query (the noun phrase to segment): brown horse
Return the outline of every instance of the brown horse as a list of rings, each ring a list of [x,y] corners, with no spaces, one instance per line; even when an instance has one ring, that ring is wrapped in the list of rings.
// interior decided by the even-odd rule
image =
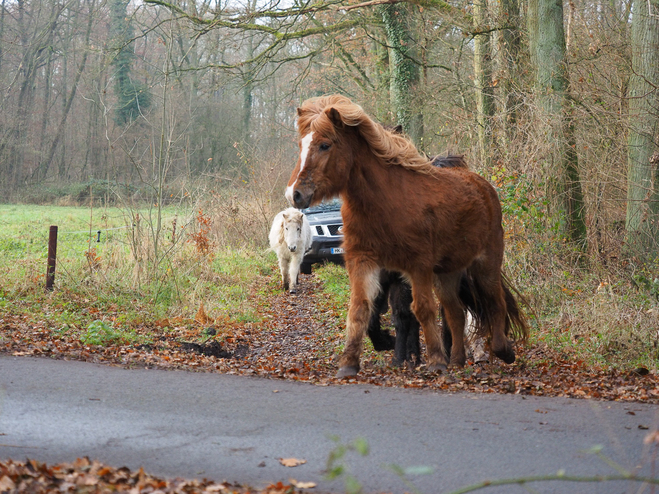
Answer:
[[[484,178],[463,168],[437,168],[405,137],[388,131],[368,117],[362,108],[343,96],[333,95],[307,100],[298,111],[297,125],[300,138],[300,157],[286,188],[286,197],[296,208],[304,208],[330,197],[341,196],[343,200],[344,257],[350,280],[351,292],[347,324],[347,341],[340,362],[339,377],[355,375],[358,371],[363,337],[368,324],[374,299],[379,291],[380,268],[402,272],[412,285],[412,309],[423,330],[427,348],[428,370],[442,370],[449,364],[463,366],[466,360],[464,342],[465,311],[460,298],[460,280],[466,274],[478,303],[482,330],[490,339],[493,353],[507,363],[515,361],[515,352],[507,333],[524,340],[528,333],[528,326],[502,276],[504,245],[501,208],[496,191]],[[433,289],[444,309],[451,336],[450,362],[436,326],[437,304],[433,295]]]

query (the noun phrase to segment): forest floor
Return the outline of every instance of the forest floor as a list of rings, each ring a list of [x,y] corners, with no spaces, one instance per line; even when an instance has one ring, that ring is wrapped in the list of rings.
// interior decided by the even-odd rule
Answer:
[[[29,307],[0,309],[0,353],[18,356],[30,356],[85,361],[134,368],[141,367],[260,376],[265,378],[304,381],[323,386],[357,383],[394,387],[417,388],[446,392],[500,393],[653,403],[659,403],[659,377],[643,368],[622,370],[598,368],[539,343],[517,347],[518,360],[510,366],[497,361],[448,371],[441,374],[428,373],[423,365],[415,369],[390,366],[391,352],[377,353],[371,350],[364,351],[362,369],[357,377],[344,380],[336,379],[337,362],[343,342],[344,307],[336,307],[330,295],[321,290],[321,282],[314,275],[302,277],[297,295],[261,289],[273,280],[262,279],[253,287],[253,297],[259,297],[259,322],[238,323],[227,318],[211,319],[201,306],[193,321],[179,318],[143,322],[133,329],[146,343],[106,340],[103,345],[84,345],[77,330],[59,327],[46,317],[30,315]],[[120,491],[148,487],[165,492],[246,492],[246,487],[202,481],[161,480],[141,472],[130,472],[81,459],[73,464],[49,466],[28,460],[24,462],[0,462],[0,491],[16,489],[20,491],[49,492],[69,487],[76,492],[106,492],[109,485]],[[296,486],[273,485],[261,493],[295,492]],[[118,315],[111,312],[96,315],[99,320],[115,320]],[[58,307],[50,307],[38,314],[56,311]]]

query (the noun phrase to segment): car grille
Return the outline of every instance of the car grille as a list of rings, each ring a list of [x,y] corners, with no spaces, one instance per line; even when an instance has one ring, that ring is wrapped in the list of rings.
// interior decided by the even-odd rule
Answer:
[[[334,224],[330,225],[315,225],[315,229],[317,233],[317,235],[325,237],[340,237],[343,235],[342,228],[342,224]]]

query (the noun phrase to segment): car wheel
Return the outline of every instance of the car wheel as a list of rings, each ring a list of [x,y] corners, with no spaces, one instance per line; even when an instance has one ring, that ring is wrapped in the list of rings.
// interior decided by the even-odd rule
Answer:
[[[311,263],[302,263],[301,266],[300,272],[307,275],[312,273],[312,267]]]

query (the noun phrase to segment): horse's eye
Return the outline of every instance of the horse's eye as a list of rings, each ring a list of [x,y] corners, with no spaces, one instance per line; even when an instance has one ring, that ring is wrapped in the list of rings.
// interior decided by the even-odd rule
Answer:
[[[326,143],[322,143],[321,145],[320,143],[319,149],[322,151],[327,151],[331,146],[330,144]]]

